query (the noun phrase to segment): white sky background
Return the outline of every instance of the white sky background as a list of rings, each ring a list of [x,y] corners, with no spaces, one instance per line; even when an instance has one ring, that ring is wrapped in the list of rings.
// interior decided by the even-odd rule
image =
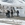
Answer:
[[[0,4],[5,5],[12,5],[12,4],[5,2],[3,2],[0,0]]]
[[[18,2],[22,0],[19,0],[19,1],[16,0],[14,0],[14,3],[15,5],[19,5],[22,4],[21,2]],[[9,5],[7,2],[3,3],[3,2],[1,2],[1,0],[0,0],[0,4],[4,5],[4,4],[6,5],[6,4]],[[23,2],[23,3],[25,3]],[[13,4],[13,3],[12,3]],[[11,4],[10,4],[11,5]]]

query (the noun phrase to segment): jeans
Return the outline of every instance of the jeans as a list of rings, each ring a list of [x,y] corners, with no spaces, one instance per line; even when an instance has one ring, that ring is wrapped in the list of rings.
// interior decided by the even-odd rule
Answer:
[[[17,13],[17,16],[19,16],[19,13]]]

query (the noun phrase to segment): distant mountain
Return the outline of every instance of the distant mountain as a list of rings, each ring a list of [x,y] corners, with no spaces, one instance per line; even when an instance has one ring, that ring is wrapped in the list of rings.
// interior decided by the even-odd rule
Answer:
[[[14,1],[12,0],[1,0],[4,2],[12,3]]]
[[[25,0],[23,0],[24,1],[25,3]]]
[[[9,0],[2,0],[3,2],[7,2]]]
[[[13,3],[13,0],[9,0],[6,2],[10,3]]]

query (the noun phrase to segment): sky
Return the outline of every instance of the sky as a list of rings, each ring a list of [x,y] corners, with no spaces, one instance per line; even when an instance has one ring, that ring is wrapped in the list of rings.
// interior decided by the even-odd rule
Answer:
[[[19,0],[17,1],[17,0],[14,0],[14,3],[11,3],[12,1],[10,0],[9,3],[13,4],[17,6],[17,5],[23,4],[24,3],[22,0]],[[5,5],[8,4],[9,5],[9,4],[7,3],[8,1],[7,2],[0,2],[1,4],[5,4]],[[18,2],[21,1],[21,2]],[[1,0],[0,0],[1,1]],[[22,3],[23,2],[23,3]]]

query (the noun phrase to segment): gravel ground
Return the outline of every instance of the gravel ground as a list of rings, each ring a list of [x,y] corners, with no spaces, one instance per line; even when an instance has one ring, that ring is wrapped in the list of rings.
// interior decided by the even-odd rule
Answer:
[[[13,19],[18,19],[25,20],[25,17],[10,17]],[[0,13],[0,18],[7,18],[7,17],[4,12],[4,14],[2,13]]]
[[[12,17],[12,19],[18,19],[25,20],[25,17]],[[6,18],[8,17],[4,15],[0,15],[0,18]]]
[[[0,20],[1,23],[5,23],[15,25],[20,25],[18,24],[13,23],[15,22],[11,23],[8,23],[10,22],[4,21],[2,20],[1,22]],[[19,17],[11,17],[13,18],[8,18],[11,19],[18,19],[25,20],[25,18]],[[0,15],[1,20],[3,18],[6,19],[4,18],[9,19],[4,15]]]
[[[15,24],[13,20],[13,22],[10,22],[2,20],[1,22],[0,20],[0,23],[5,23],[14,25],[18,25],[20,24]],[[20,20],[25,20],[25,17],[12,17],[8,19],[14,19],[12,20],[16,19],[20,19],[18,20],[22,19]],[[3,16],[3,12],[2,15],[0,12],[0,18],[3,19],[1,18],[5,19],[5,17],[8,21],[7,15],[6,17],[5,12]]]

